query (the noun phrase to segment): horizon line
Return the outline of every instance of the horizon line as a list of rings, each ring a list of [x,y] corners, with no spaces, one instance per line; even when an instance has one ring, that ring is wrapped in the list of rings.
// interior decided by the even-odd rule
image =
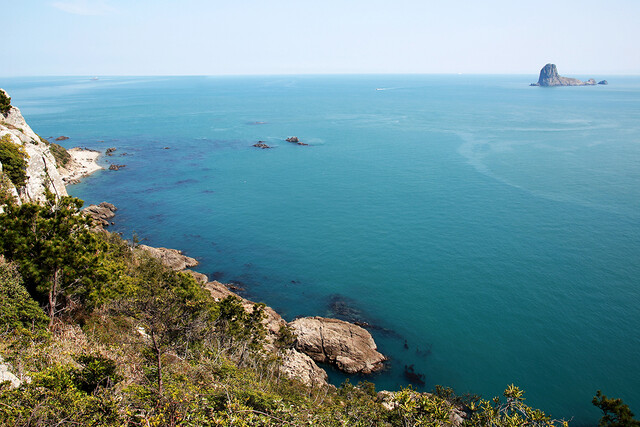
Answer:
[[[0,79],[5,78],[49,77],[86,77],[90,78],[95,77],[270,77],[287,76],[291,77],[296,76],[420,76],[425,75],[442,76],[446,75],[453,76],[538,76],[539,73],[501,73],[459,72],[346,72],[324,73],[235,73],[213,74],[104,74],[45,74],[6,75],[4,76],[0,75]],[[610,73],[589,73],[593,75],[630,76],[640,76],[640,73],[626,73],[612,72]],[[563,76],[574,75],[586,76],[588,73],[563,73]]]

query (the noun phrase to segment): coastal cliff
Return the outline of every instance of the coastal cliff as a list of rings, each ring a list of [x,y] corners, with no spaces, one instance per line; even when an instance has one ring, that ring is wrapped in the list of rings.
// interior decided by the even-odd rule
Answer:
[[[584,81],[574,78],[564,77],[559,75],[555,64],[548,63],[541,69],[538,82],[536,83],[532,83],[531,86],[540,86],[544,87],[559,86],[592,86],[598,84],[607,84],[605,80],[598,83],[593,79],[591,79]]]
[[[16,199],[17,203],[36,202],[41,202],[45,200],[45,194],[47,190],[60,197],[68,195],[63,182],[61,174],[58,172],[56,160],[52,152],[50,143],[36,134],[26,122],[20,111],[17,107],[9,105],[7,111],[0,113],[0,138],[4,143],[13,144],[26,162],[26,179],[20,183],[15,183],[10,179],[2,179],[2,188]],[[5,171],[14,165],[2,165],[2,158],[0,158],[0,170],[4,170],[3,177],[7,178]],[[17,161],[16,156],[4,156],[5,162]],[[10,99],[8,95],[4,90],[0,88],[0,97]],[[8,145],[8,149],[12,148]]]

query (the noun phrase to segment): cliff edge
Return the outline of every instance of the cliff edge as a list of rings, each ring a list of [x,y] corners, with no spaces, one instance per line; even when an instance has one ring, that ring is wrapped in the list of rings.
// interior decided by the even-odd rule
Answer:
[[[0,88],[0,98],[6,102],[6,106],[0,113],[0,140],[4,145],[0,155],[0,183],[3,190],[15,198],[17,203],[36,202],[41,202],[45,200],[45,189],[51,192],[57,197],[68,196],[61,176],[57,169],[57,164],[48,141],[41,138],[30,128],[18,108],[10,105],[10,98],[4,90]],[[20,155],[26,163],[26,175],[24,181],[17,184],[7,177],[9,170],[24,169],[19,160]]]

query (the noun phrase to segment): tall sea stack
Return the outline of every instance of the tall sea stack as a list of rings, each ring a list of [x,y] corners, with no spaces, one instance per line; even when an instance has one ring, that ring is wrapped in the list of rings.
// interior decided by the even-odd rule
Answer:
[[[587,86],[596,85],[596,81],[594,79],[590,79],[585,82],[574,78],[563,77],[559,75],[555,64],[548,63],[541,69],[538,82],[536,83],[532,83],[531,86],[542,86],[546,87],[555,86]]]

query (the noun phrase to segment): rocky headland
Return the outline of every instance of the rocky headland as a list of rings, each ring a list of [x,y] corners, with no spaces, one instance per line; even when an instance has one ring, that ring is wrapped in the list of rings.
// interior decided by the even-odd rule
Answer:
[[[597,83],[593,78],[586,81],[582,81],[578,79],[574,78],[559,76],[556,65],[549,63],[542,68],[540,72],[538,83],[533,83],[529,86],[540,86],[544,87],[561,86],[593,86],[600,83],[601,85],[608,84],[605,80]]]
[[[267,332],[266,345],[268,351],[278,353],[282,361],[281,372],[308,385],[327,386],[327,374],[316,362],[332,364],[347,373],[370,373],[381,369],[386,358],[379,352],[371,335],[362,327],[340,320],[315,317],[298,319],[288,324],[273,308],[265,306],[263,323]],[[6,138],[25,153],[27,179],[25,185],[19,188],[8,184],[6,189],[20,203],[45,201],[47,189],[57,197],[68,196],[65,185],[76,183],[82,178],[102,168],[95,162],[101,153],[95,150],[76,148],[66,150],[61,147],[56,148],[63,157],[58,165],[51,148],[52,144],[41,138],[30,128],[17,108],[11,106],[6,114],[0,115],[0,137]],[[232,286],[209,280],[207,276],[189,269],[198,265],[198,261],[175,249],[134,244],[136,250],[143,250],[172,270],[192,275],[216,299],[223,299],[229,296],[237,297],[246,311],[251,313],[257,305],[229,290]],[[105,232],[104,228],[112,224],[117,210],[113,204],[104,202],[88,206],[83,211],[93,219],[97,230]],[[287,348],[277,348],[275,344],[285,329],[293,332],[293,342]],[[307,145],[292,137],[287,141],[300,145]],[[260,148],[269,147],[261,140],[256,146]],[[109,148],[105,154],[112,155],[116,148]],[[65,140],[69,137],[59,137],[58,140]]]

